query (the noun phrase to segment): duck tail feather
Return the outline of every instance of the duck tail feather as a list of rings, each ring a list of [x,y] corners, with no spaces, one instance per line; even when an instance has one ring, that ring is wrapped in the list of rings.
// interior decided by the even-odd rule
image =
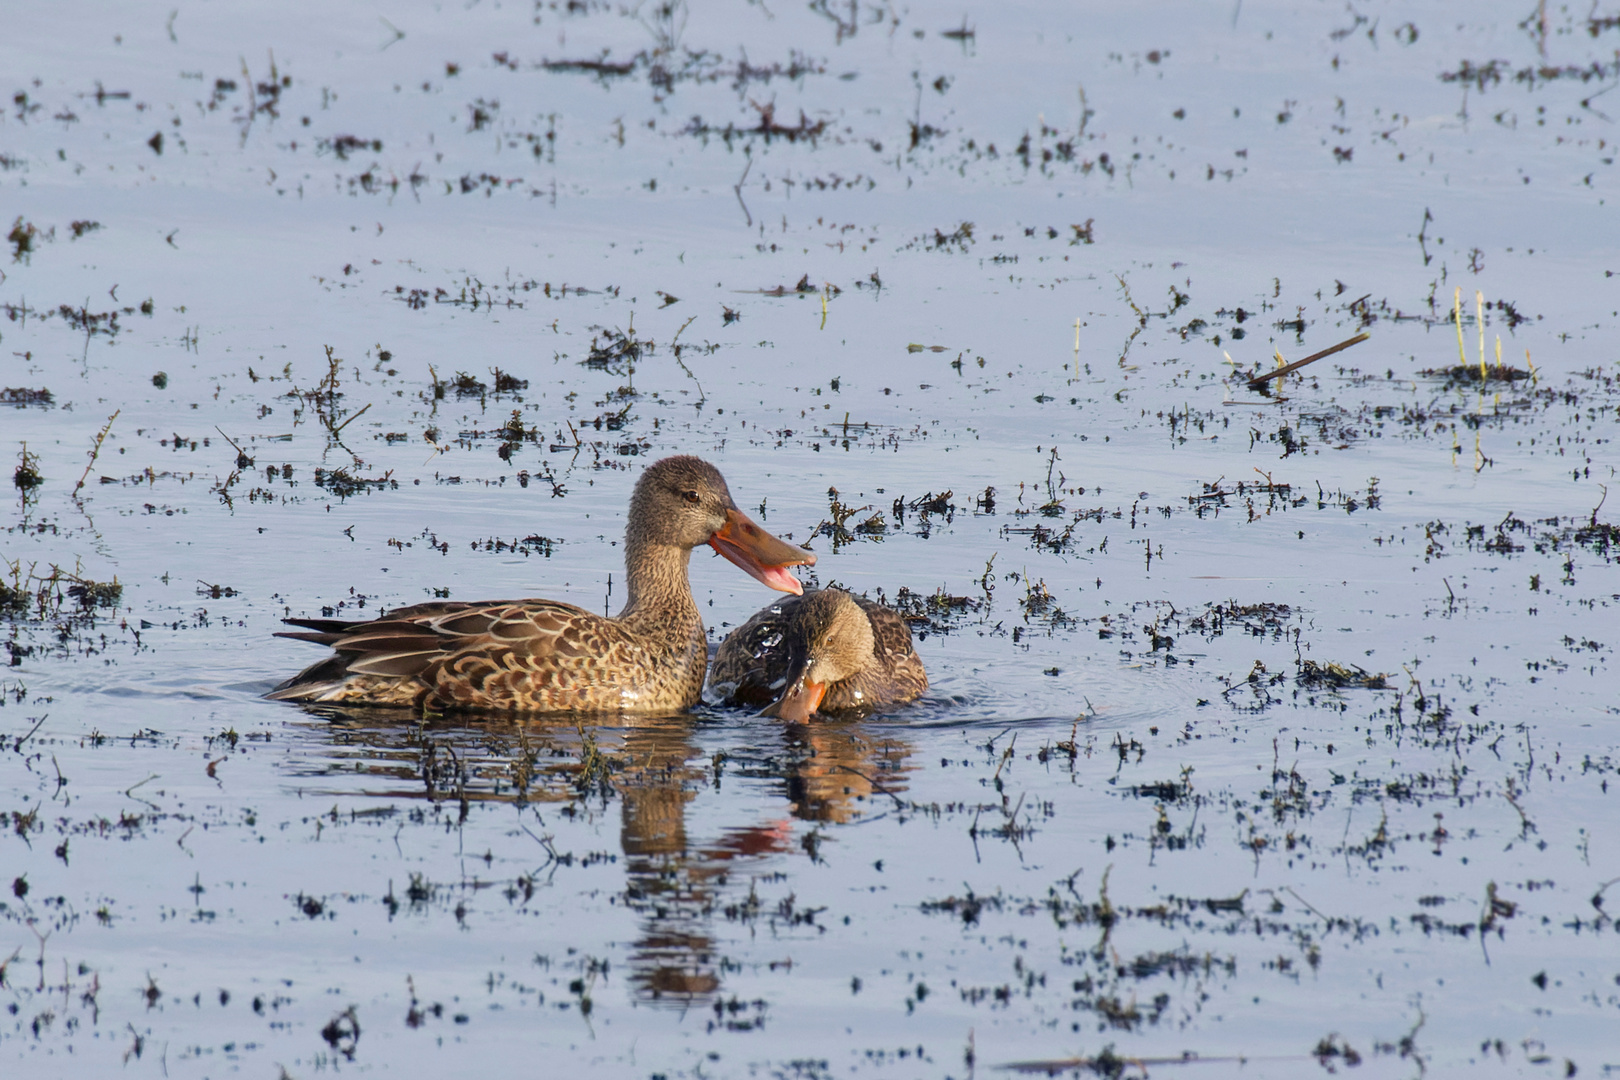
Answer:
[[[408,652],[375,652],[349,663],[348,671],[354,674],[401,678],[406,678],[419,675],[436,660],[442,657],[442,653],[436,649]]]

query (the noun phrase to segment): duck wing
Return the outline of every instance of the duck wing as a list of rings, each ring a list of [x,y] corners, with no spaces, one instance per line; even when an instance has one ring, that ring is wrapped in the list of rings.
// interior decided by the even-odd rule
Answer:
[[[860,597],[854,597],[867,616],[873,631],[876,663],[835,688],[829,688],[827,708],[854,707],[862,703],[869,705],[903,703],[921,696],[928,688],[928,679],[921,659],[915,651],[909,625],[901,615],[892,609]]]
[[[393,696],[377,693],[376,680],[388,680],[415,694],[429,685],[453,703],[476,695],[457,691],[481,686],[496,672],[533,672],[551,665],[570,666],[591,657],[602,657],[623,648],[625,634],[616,624],[572,604],[533,599],[512,601],[426,603],[393,610],[375,620],[289,619],[288,624],[304,628],[276,635],[332,646],[336,653],[279,686],[267,696],[281,700],[341,700],[343,685],[353,683],[357,696],[390,701]]]
[[[856,601],[867,615],[873,630],[877,655],[882,661],[885,656],[893,658],[890,662],[896,662],[908,656],[915,656],[912,634],[909,625],[904,618],[891,608],[856,596]]]

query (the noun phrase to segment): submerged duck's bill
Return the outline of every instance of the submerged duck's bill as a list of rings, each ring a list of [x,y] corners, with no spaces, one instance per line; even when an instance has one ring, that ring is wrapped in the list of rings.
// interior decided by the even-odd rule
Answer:
[[[800,677],[791,688],[763,710],[760,715],[783,720],[790,723],[806,723],[818,710],[826,693],[827,687],[825,683],[814,682]]]

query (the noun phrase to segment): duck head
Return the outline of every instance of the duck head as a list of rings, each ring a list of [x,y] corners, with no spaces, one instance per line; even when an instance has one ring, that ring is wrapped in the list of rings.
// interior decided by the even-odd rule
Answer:
[[[761,528],[737,507],[720,472],[707,462],[693,456],[676,456],[657,461],[638,479],[632,499],[627,530],[627,550],[651,544],[669,544],[688,550],[706,544],[764,584],[778,590],[799,595],[804,589],[789,567],[815,564],[815,554],[779,539]]]
[[[763,710],[762,715],[797,723],[806,722],[818,709],[829,685],[843,681],[860,672],[874,660],[875,640],[870,619],[847,593],[832,588],[806,594],[790,621],[783,642],[788,651],[789,664],[785,685],[779,698]]]

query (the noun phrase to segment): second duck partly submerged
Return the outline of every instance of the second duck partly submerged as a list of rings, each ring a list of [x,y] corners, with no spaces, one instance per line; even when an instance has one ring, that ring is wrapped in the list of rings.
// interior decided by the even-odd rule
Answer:
[[[926,672],[914,650],[908,625],[894,610],[837,589],[824,589],[771,605],[757,613],[725,639],[719,649],[710,678],[711,689],[733,704],[764,706],[763,714],[801,724],[819,712],[856,711],[914,700],[928,688]]]
[[[292,619],[305,630],[281,635],[333,646],[334,654],[275,688],[267,697],[280,700],[414,706],[438,710],[675,712],[698,702],[707,664],[706,635],[687,577],[691,550],[706,543],[769,587],[796,594],[803,589],[788,567],[815,563],[815,555],[766,533],[737,508],[719,471],[699,458],[679,455],[656,462],[638,480],[631,500],[625,544],[628,600],[616,619],[601,616],[567,603],[536,599],[483,602],[435,602],[400,608],[372,621]]]

